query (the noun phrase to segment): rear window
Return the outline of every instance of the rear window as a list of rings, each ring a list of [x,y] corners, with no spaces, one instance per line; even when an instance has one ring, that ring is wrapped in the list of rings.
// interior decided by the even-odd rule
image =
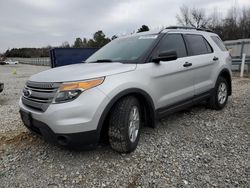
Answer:
[[[201,35],[188,34],[184,36],[187,43],[188,49],[188,54],[191,56],[195,55],[199,55],[206,54],[214,52],[213,51],[211,47],[204,37]]]
[[[227,50],[224,44],[221,39],[217,36],[213,36],[211,37],[212,39],[216,44],[222,51],[227,51]]]

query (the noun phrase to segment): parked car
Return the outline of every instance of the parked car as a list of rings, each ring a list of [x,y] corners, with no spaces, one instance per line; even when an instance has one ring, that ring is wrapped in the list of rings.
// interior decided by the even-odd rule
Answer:
[[[156,127],[156,120],[179,110],[190,106],[201,101],[206,101],[212,109],[219,110],[224,108],[232,92],[230,63],[231,65],[231,58],[219,36],[211,32],[193,28],[179,27],[171,27],[158,32],[145,32],[115,39],[88,58],[84,64],[71,65],[48,70],[34,75],[27,81],[19,104],[21,116],[25,126],[30,130],[42,136],[47,140],[65,147],[95,147],[102,136],[108,136],[111,147],[118,152],[126,153],[134,151],[138,144],[142,127],[147,126]]]
[[[2,92],[4,88],[4,83],[1,83],[0,81],[0,92]]]
[[[6,60],[5,63],[9,65],[14,65],[20,63],[18,61],[8,60]]]

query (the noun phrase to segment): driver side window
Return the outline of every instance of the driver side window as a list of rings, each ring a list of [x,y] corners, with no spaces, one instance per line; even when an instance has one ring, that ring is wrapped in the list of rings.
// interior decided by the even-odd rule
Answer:
[[[160,43],[159,47],[158,48],[157,53],[165,52],[175,50],[178,58],[185,57],[187,56],[187,53],[185,45],[184,40],[181,34],[169,34],[165,36]]]

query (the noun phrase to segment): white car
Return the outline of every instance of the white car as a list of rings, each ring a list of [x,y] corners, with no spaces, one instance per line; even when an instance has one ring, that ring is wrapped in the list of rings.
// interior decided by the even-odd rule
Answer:
[[[5,63],[10,65],[14,65],[20,63],[18,61],[8,60],[6,60]]]

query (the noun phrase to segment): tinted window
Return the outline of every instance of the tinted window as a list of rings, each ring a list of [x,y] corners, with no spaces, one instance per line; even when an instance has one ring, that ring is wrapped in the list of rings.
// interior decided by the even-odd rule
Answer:
[[[177,56],[178,58],[187,56],[187,54],[185,44],[183,38],[181,34],[168,34],[161,42],[159,48],[158,47],[158,52],[164,52],[174,50],[177,52]]]
[[[212,47],[211,46],[207,41],[205,38],[203,38],[207,48],[208,53],[212,53],[213,51]]]
[[[215,36],[213,36],[211,37],[218,47],[223,51],[227,51],[227,50],[222,41],[219,37]]]
[[[199,35],[193,35],[189,34],[191,35],[185,35],[185,40],[187,41],[188,49],[188,54],[192,56],[193,55],[198,55],[210,53],[212,52],[212,50],[210,46],[204,38],[203,36]]]

